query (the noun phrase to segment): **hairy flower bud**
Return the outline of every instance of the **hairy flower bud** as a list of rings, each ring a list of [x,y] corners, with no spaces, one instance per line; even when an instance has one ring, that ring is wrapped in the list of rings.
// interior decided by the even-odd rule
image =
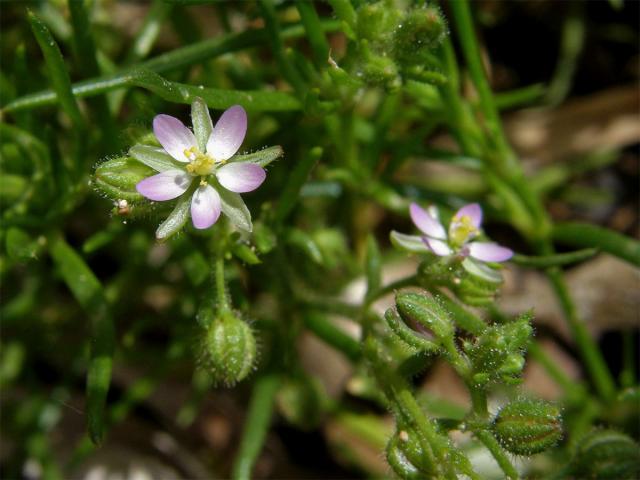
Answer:
[[[404,321],[410,325],[416,325],[425,329],[432,334],[437,340],[444,341],[452,338],[454,333],[454,326],[449,314],[440,304],[435,298],[428,296],[415,293],[401,293],[396,296],[397,310]]]
[[[247,323],[237,317],[231,312],[223,312],[211,321],[206,329],[202,345],[202,358],[205,368],[212,376],[214,382],[231,386],[242,380],[252,371],[256,357],[256,341],[251,328]]]
[[[395,55],[399,60],[408,64],[413,64],[427,60],[426,56],[442,42],[446,33],[446,24],[444,18],[438,9],[432,6],[424,8],[416,8],[409,11],[399,25],[394,33],[395,51]]]
[[[475,342],[465,342],[463,346],[472,362],[474,373],[474,379],[477,384],[484,384],[493,381],[499,380],[506,383],[519,383],[522,370],[524,366],[524,353],[533,332],[530,322],[531,314],[526,314],[509,323],[500,325],[495,325],[489,328],[478,337]]]
[[[562,438],[561,416],[557,406],[540,400],[526,399],[511,401],[500,410],[493,423],[493,431],[496,437],[506,450],[517,455],[529,455],[539,453],[555,445]]]
[[[139,202],[145,199],[135,188],[138,183],[156,172],[149,167],[129,157],[118,157],[106,161],[102,163],[96,168],[94,178],[94,184],[100,191],[113,200],[125,200],[129,202]]]
[[[640,446],[625,434],[614,430],[593,430],[580,443],[571,464],[575,478],[624,479],[633,479],[640,478]]]

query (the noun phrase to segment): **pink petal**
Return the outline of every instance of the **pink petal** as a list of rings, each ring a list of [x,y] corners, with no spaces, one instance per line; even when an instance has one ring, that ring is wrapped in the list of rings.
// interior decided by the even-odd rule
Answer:
[[[438,239],[446,239],[446,232],[443,226],[428,212],[415,203],[410,204],[410,215],[413,222],[422,232],[430,237]]]
[[[457,222],[461,217],[465,216],[469,217],[473,226],[479,229],[482,222],[482,218],[483,214],[480,205],[477,203],[471,203],[473,204],[468,204],[460,208],[455,214],[453,218],[453,222]]]
[[[432,252],[439,256],[447,256],[453,253],[451,249],[446,242],[436,239],[427,237],[423,237],[424,243],[430,248]]]
[[[221,185],[232,192],[243,193],[252,191],[259,187],[266,178],[266,171],[258,165],[253,163],[230,163],[220,168],[216,171],[216,176]]]
[[[153,129],[156,137],[167,153],[180,162],[187,162],[190,160],[184,155],[184,151],[192,147],[196,146],[196,140],[194,134],[177,118],[164,114],[160,114],[155,117],[153,121]]]
[[[503,247],[495,243],[485,242],[473,242],[467,245],[470,256],[479,260],[487,262],[503,262],[509,259],[513,256],[513,251],[505,247]]]
[[[216,124],[207,142],[207,153],[217,160],[227,160],[237,152],[243,141],[246,133],[247,125],[247,116],[245,110],[239,105],[235,105],[226,110],[222,115]]]
[[[191,205],[191,216],[194,227],[198,229],[206,229],[213,225],[219,218],[221,211],[221,200],[219,195],[214,188],[209,185],[205,185],[199,187],[193,194]]]
[[[137,191],[142,195],[150,200],[159,201],[171,200],[183,194],[187,189],[191,183],[192,177],[180,170],[168,170],[140,181],[136,186]]]

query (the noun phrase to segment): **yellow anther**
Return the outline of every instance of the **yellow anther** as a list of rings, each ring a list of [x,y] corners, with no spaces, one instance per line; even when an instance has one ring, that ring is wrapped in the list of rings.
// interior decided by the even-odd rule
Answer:
[[[215,160],[209,156],[199,151],[196,146],[184,150],[184,155],[191,161],[186,167],[187,172],[194,175],[205,176],[210,174],[213,170]]]
[[[461,246],[478,233],[478,229],[473,225],[472,220],[468,215],[464,215],[461,217],[454,217],[450,225],[449,232],[449,239],[450,243],[457,247]]]

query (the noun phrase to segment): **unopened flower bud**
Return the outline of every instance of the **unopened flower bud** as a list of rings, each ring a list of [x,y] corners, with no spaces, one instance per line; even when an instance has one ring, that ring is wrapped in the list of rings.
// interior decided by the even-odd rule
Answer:
[[[444,38],[446,31],[446,24],[442,15],[437,8],[431,6],[424,8],[416,8],[409,11],[398,26],[394,34],[395,52],[397,58],[406,63],[410,63],[414,64],[424,60],[425,55],[428,55],[433,49],[437,48]]]
[[[429,296],[413,293],[401,293],[396,296],[397,310],[404,321],[410,325],[418,325],[423,328],[432,333],[435,338],[441,341],[451,339],[454,333],[454,326],[449,314],[435,298]]]
[[[558,407],[545,401],[529,399],[523,399],[510,402],[502,408],[496,417],[493,424],[493,430],[496,437],[506,450],[517,455],[529,455],[539,453],[555,445],[562,437],[561,415]]]
[[[575,478],[620,479],[633,479],[640,478],[640,446],[625,434],[614,430],[594,430],[581,440],[571,465]]]
[[[118,157],[106,161],[100,164],[95,170],[94,181],[95,186],[103,193],[110,198],[116,201],[139,202],[145,198],[136,190],[136,185],[147,177],[156,173],[149,167],[129,157]]]
[[[223,312],[211,321],[206,329],[202,345],[202,360],[207,371],[212,375],[214,382],[231,386],[244,379],[253,369],[256,357],[256,341],[251,328],[247,323],[237,317],[231,312]]]

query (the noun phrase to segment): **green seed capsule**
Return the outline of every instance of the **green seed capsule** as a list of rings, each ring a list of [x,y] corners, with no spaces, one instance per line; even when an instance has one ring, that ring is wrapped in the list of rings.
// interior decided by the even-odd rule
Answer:
[[[496,417],[493,424],[493,431],[496,437],[506,450],[517,455],[529,455],[539,453],[555,445],[562,438],[561,416],[558,407],[547,402],[536,400],[523,399],[514,401],[504,406]]]
[[[242,380],[252,371],[256,357],[256,342],[253,332],[248,324],[235,316],[229,311],[214,319],[207,327],[202,345],[202,358],[206,369],[212,376],[215,383],[220,383],[231,386]]]
[[[577,478],[613,479],[618,480],[640,478],[640,446],[624,433],[611,430],[593,430],[580,442],[572,463],[573,472]]]

